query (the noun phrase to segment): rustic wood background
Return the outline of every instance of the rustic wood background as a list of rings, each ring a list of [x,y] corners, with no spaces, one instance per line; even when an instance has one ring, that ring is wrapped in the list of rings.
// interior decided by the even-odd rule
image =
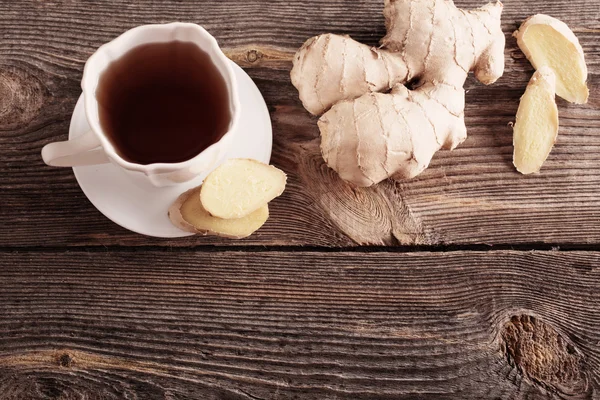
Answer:
[[[351,189],[324,165],[319,153],[316,120],[303,110],[289,79],[292,53],[309,37],[324,32],[344,33],[373,46],[384,33],[381,0],[264,0],[156,1],[0,0],[0,399],[514,399],[600,399],[600,9],[598,0],[506,0],[502,24],[507,39],[505,76],[488,88],[469,78],[466,114],[469,139],[455,151],[437,153],[429,169],[414,181],[383,183],[372,189]],[[101,45],[136,25],[175,21],[198,22],[215,35],[229,56],[247,70],[262,91],[271,112],[274,131],[273,163],[290,174],[287,192],[272,204],[270,221],[255,236],[242,241],[198,237],[176,240],[151,239],[125,231],[102,216],[82,194],[70,169],[46,168],[39,155],[43,144],[66,138],[71,114],[79,95],[83,62]],[[559,100],[561,128],[557,144],[539,176],[521,176],[512,168],[512,120],[532,69],[510,36],[524,18],[542,12],[562,19],[573,28],[586,53],[589,70],[590,102],[582,107]],[[459,0],[458,6],[472,8],[484,3],[479,0]]]

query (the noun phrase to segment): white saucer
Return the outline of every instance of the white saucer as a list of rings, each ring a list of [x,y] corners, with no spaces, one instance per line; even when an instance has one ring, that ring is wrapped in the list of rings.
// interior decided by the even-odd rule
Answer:
[[[192,181],[180,185],[160,188],[148,184],[143,186],[134,182],[122,171],[112,164],[104,164],[95,166],[73,167],[74,174],[83,192],[94,206],[109,219],[121,226],[132,231],[149,236],[167,238],[182,237],[192,235],[173,226],[167,215],[168,208],[181,193],[193,187],[200,185],[206,174]],[[234,145],[223,160],[230,158],[252,158],[266,163],[270,161],[272,145],[272,130],[270,117],[263,97],[250,77],[236,64],[232,62],[237,79],[241,107],[241,114],[237,129],[243,130],[237,137]],[[85,115],[82,95],[78,101],[71,120],[69,135],[70,140],[90,130]]]

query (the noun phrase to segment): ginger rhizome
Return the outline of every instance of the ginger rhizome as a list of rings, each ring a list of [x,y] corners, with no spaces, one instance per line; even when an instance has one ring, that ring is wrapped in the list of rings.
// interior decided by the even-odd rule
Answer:
[[[551,68],[556,76],[556,94],[562,98],[572,103],[583,104],[587,102],[589,93],[586,83],[588,73],[583,50],[577,38],[568,26],[563,22],[547,15],[537,14],[527,19],[514,34],[517,39],[518,45],[535,69],[539,69],[544,66]]]
[[[318,122],[321,135],[321,150],[326,163],[345,180],[359,186],[370,186],[390,177],[400,179],[414,177],[423,171],[440,148],[453,149],[466,139],[464,119],[465,94],[463,86],[469,72],[473,71],[477,79],[485,84],[492,84],[503,74],[505,38],[500,26],[501,2],[491,3],[479,9],[467,11],[457,8],[451,0],[385,0],[384,11],[387,35],[381,40],[381,48],[373,48],[355,41],[346,36],[326,34],[309,39],[295,55],[291,75],[292,82],[297,88],[304,107],[313,114],[322,115]],[[414,90],[405,87],[409,82]]]
[[[555,100],[556,90],[556,77],[552,69],[544,65],[534,73],[520,102],[513,131],[513,141],[514,149],[513,162],[518,171],[524,174],[537,173],[547,158],[556,140],[559,126],[558,111]]]

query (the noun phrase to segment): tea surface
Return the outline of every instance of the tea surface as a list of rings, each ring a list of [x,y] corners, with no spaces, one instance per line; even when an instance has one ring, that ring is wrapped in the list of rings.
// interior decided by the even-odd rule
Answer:
[[[121,157],[131,162],[141,164],[182,162],[192,158],[217,141],[229,130],[231,119],[228,89],[224,79],[208,54],[191,42],[174,41],[163,43],[154,43],[135,47],[110,65],[102,75],[96,93],[99,104],[100,124]]]

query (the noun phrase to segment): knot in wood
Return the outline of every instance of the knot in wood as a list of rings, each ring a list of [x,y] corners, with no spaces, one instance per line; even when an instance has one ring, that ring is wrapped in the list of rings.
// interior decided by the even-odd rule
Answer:
[[[38,79],[25,71],[11,66],[12,67],[0,68],[0,128],[6,129],[17,129],[27,124],[37,115],[43,104],[45,91],[44,87]]]
[[[522,373],[536,383],[561,390],[565,389],[570,392],[583,390],[586,386],[582,369],[582,357],[568,341],[551,326],[535,317],[527,315],[513,316],[506,324],[502,330],[503,348],[510,362],[518,367]]]
[[[69,354],[65,353],[66,354],[62,354],[59,358],[59,365],[66,368],[70,368],[72,364],[73,360]]]
[[[253,63],[257,62],[261,57],[262,59],[262,53],[261,53],[257,50],[252,49],[254,50],[249,50],[247,53],[246,58],[249,63]]]

